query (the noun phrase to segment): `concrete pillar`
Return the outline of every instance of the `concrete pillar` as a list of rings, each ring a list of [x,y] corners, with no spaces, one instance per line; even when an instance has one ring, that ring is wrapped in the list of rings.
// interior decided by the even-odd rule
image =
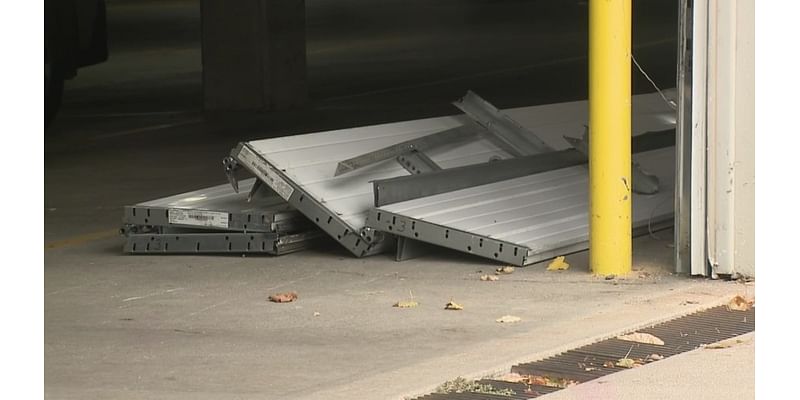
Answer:
[[[286,109],[304,105],[307,100],[305,37],[305,0],[201,0],[202,28],[203,100],[205,111],[265,111]]]

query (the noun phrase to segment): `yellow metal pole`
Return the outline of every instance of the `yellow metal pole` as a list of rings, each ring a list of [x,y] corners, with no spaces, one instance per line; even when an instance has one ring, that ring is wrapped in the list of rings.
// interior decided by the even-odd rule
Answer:
[[[631,0],[589,0],[589,123],[590,127],[589,154],[590,184],[590,265],[594,273],[600,275],[617,275],[630,273],[632,260],[631,225],[631,6]]]

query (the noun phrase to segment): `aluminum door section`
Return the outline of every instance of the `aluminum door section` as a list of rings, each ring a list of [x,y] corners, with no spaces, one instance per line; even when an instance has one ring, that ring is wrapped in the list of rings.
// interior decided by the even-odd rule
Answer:
[[[515,265],[523,266],[588,248],[588,169],[584,166],[575,166],[383,206],[371,211],[367,225],[377,230],[416,240],[438,245]],[[634,158],[646,172],[656,175],[661,183],[660,191],[651,195],[633,194],[632,224],[635,232],[644,232],[663,224],[672,224],[674,187],[674,146],[637,154]]]
[[[229,184],[219,185],[124,207],[123,225],[129,225],[196,228],[201,229],[250,232],[285,232],[294,231],[310,227],[305,218],[269,189],[262,186],[263,190],[248,203],[247,199],[248,193],[255,182],[255,178],[240,181],[240,192],[236,193]]]
[[[374,235],[365,229],[367,216],[374,204],[372,181],[411,174],[392,158],[339,176],[334,176],[339,162],[402,142],[449,129],[474,123],[468,116],[461,115],[433,118],[252,141],[240,144],[230,153],[239,163],[261,179],[289,203],[356,256],[363,256],[381,252],[394,243],[384,235]],[[588,103],[584,101],[572,102],[502,110],[525,128],[533,131],[554,150],[568,149],[570,145],[563,139],[563,135],[580,136],[588,119]],[[424,151],[426,155],[443,169],[488,162],[492,160],[512,158],[509,154],[481,136],[473,140]],[[633,130],[636,134],[673,128],[675,124],[674,112],[657,93],[633,96]]]

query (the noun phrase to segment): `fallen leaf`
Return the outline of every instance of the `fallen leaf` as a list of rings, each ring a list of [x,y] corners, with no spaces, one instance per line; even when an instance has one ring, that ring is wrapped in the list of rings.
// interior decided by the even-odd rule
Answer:
[[[482,275],[480,278],[481,281],[496,281],[500,279],[497,276],[493,275]]]
[[[547,376],[531,375],[524,375],[521,382],[529,385],[533,385],[557,388],[566,388],[578,384],[579,382],[574,380],[563,378],[552,378]]]
[[[452,301],[451,301],[447,303],[445,307],[446,310],[463,310],[463,306],[459,304]]]
[[[630,334],[618,336],[617,339],[626,341],[663,346],[665,344],[663,340],[651,334],[635,332]]]
[[[515,271],[515,267],[511,266],[506,266],[498,268],[497,268],[495,272],[497,274],[511,274]]]
[[[517,373],[509,373],[494,379],[501,381],[512,383],[518,383],[524,380],[524,376],[521,375]]]
[[[548,265],[547,269],[548,271],[565,270],[569,268],[570,266],[565,260],[565,256],[558,256]]]
[[[607,368],[613,368],[615,367],[615,363],[612,361],[608,361],[604,362],[603,366]]]
[[[612,280],[616,278],[616,275],[612,274],[610,275],[608,275],[603,279],[608,280]]]
[[[614,365],[623,368],[632,368],[636,366],[637,366],[635,360],[628,358],[623,358],[618,360]]]
[[[748,300],[744,297],[740,295],[737,295],[731,299],[727,306],[729,310],[746,311],[750,309],[754,304],[754,300]]]
[[[276,294],[269,296],[269,301],[278,303],[282,303],[291,302],[297,299],[298,297],[297,293],[293,292],[289,292],[285,293],[282,293]]]
[[[515,316],[510,315],[506,315],[502,317],[497,319],[496,322],[501,323],[513,323],[520,322],[522,318]]]
[[[740,344],[744,342],[740,339],[735,339],[737,340],[729,340],[711,344],[707,345],[701,345],[700,347],[704,348],[705,349],[722,349],[729,348],[737,344]]]
[[[664,356],[655,353],[648,356],[647,359],[651,360],[656,361],[664,359]]]
[[[403,300],[405,301],[400,301],[394,304],[393,307],[404,308],[413,308],[418,306],[419,305],[416,301],[412,300]]]

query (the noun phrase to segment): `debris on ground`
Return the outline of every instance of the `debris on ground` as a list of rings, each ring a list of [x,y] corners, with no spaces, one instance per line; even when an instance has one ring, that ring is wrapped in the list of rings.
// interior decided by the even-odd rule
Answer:
[[[557,388],[565,388],[576,385],[581,382],[565,378],[553,378],[548,376],[532,375],[523,375],[521,382],[530,385],[534,385],[550,387]]]
[[[632,368],[637,367],[642,365],[642,364],[641,360],[636,360],[629,358],[623,358],[618,360],[615,364],[615,366],[623,368]]]
[[[445,307],[446,310],[463,310],[463,306],[459,304],[454,302],[452,300],[446,304]]]
[[[480,278],[481,281],[496,281],[500,278],[494,275],[482,275]]]
[[[726,349],[738,344],[744,343],[744,341],[740,339],[736,339],[734,340],[728,340],[706,345],[702,345],[699,347],[706,349]]]
[[[566,270],[570,267],[569,263],[566,262],[564,256],[558,256],[548,265],[547,270],[548,271]]]
[[[663,340],[653,335],[646,333],[635,332],[634,333],[618,336],[617,335],[617,339],[625,341],[638,342],[636,343],[650,344],[662,346],[666,343]]]
[[[413,308],[418,306],[420,304],[413,300],[404,300],[398,302],[393,305],[393,307],[402,308]]]
[[[314,312],[313,315],[315,317],[317,317],[321,315],[319,312]]]
[[[737,295],[731,299],[727,306],[729,310],[746,311],[750,309],[754,304],[754,299],[749,300],[744,297],[740,295]]]
[[[615,366],[615,362],[613,361],[608,361],[604,362],[603,366],[607,368],[614,368]]]
[[[472,380],[468,380],[462,377],[459,377],[451,381],[448,381],[440,385],[436,388],[435,393],[443,394],[450,393],[474,393],[489,394],[503,396],[512,396],[516,395],[516,392],[510,389],[498,389],[489,384],[482,384]]]
[[[495,274],[511,274],[515,271],[515,267],[511,266],[505,266],[496,269]]]
[[[612,274],[608,275],[603,278],[606,280],[612,280],[616,278],[616,275]]]
[[[496,318],[496,322],[501,323],[513,323],[520,322],[522,318],[515,316],[510,315],[506,315],[497,319]]]
[[[506,374],[499,377],[493,378],[495,380],[512,383],[517,383],[522,382],[525,377],[524,376],[519,374],[519,373],[512,372]]]
[[[664,359],[664,356],[655,353],[650,355],[647,358],[647,360],[658,361]]]
[[[652,276],[653,275],[649,272],[644,271],[639,273],[638,276],[641,279],[646,279]]]
[[[691,300],[688,300],[681,302],[680,305],[691,305],[700,304],[700,302],[698,301]]]
[[[279,303],[284,303],[291,302],[297,299],[298,297],[296,292],[288,292],[284,293],[280,293],[269,296],[269,301]]]

